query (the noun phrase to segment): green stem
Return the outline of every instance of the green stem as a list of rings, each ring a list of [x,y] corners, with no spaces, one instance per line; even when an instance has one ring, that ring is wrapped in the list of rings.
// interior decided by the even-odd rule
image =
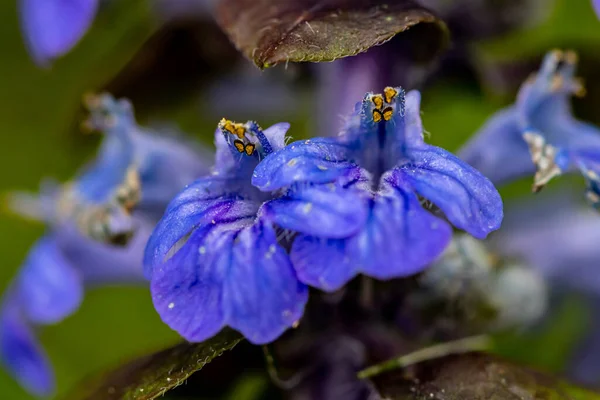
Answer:
[[[285,380],[280,377],[276,368],[273,356],[267,344],[262,346],[266,362],[269,376],[274,384],[280,388],[285,390],[289,390],[293,388],[299,384],[303,378],[303,374],[299,373],[289,379]]]
[[[444,357],[449,355],[477,351],[481,351],[490,349],[492,342],[488,335],[479,335],[426,347],[411,353],[384,362],[370,367],[363,370],[358,373],[359,379],[365,379],[389,371],[397,369],[401,369],[414,364],[433,359]]]

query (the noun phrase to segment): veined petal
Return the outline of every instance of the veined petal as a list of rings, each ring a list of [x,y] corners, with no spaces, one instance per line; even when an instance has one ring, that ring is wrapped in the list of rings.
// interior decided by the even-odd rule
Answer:
[[[158,223],[149,240],[146,249],[144,259],[144,273],[149,279],[155,266],[163,263],[169,251],[195,229],[203,225],[214,225],[224,223],[230,223],[240,220],[255,217],[260,203],[253,201],[243,200],[233,194],[228,194],[231,189],[235,194],[236,181],[224,178],[214,177],[207,177],[197,181],[183,190],[169,205],[163,217]]]
[[[424,209],[410,187],[392,173],[386,173],[382,178],[382,186],[380,192],[371,203],[370,214],[364,227],[359,233],[346,239],[326,240],[312,236],[301,235],[296,238],[291,250],[290,257],[301,281],[327,291],[337,290],[359,272],[379,279],[388,279],[406,276],[419,272],[441,254],[451,238],[452,231],[449,225]]]
[[[310,235],[322,236],[330,238],[342,238],[353,234],[360,230],[366,219],[368,206],[364,198],[358,190],[342,188],[334,184],[322,184],[294,190],[288,195],[268,202],[263,205],[259,214],[266,220],[270,221],[286,229]]]
[[[405,180],[422,196],[431,201],[443,211],[448,219],[457,227],[466,231],[477,238],[485,238],[490,232],[499,228],[503,215],[503,209],[501,197],[491,182],[479,172],[452,154],[440,148],[433,146],[425,146],[412,149],[408,153],[412,161],[398,166],[394,173],[399,180]]]
[[[222,289],[223,283],[227,276],[229,266],[227,258],[224,254],[231,243],[227,237],[218,237],[209,244],[205,243],[206,237],[213,227],[209,226],[194,231],[184,246],[171,258],[156,268],[153,274],[151,284],[151,293],[155,308],[165,323],[189,341],[200,342],[218,333],[225,326],[225,314],[222,301]]]
[[[63,255],[52,237],[46,236],[39,241],[32,249],[18,277],[16,291],[24,313],[31,322],[43,324],[57,323],[78,309],[83,297],[83,285],[82,278],[79,272]]]
[[[224,289],[223,302],[227,310],[228,325],[240,331],[251,343],[260,344],[271,342],[300,320],[308,297],[308,288],[297,280],[296,274],[285,250],[278,245],[274,230],[267,224],[259,223],[244,229],[238,235],[232,235],[236,242],[229,250],[230,270]],[[226,255],[228,250],[222,250]]]
[[[38,64],[45,65],[50,61],[69,52],[82,37],[90,27],[96,14],[98,6],[98,0],[20,0],[20,14],[25,38],[31,55]]]
[[[332,138],[317,138],[293,143],[281,150],[271,154],[261,161],[255,169],[252,178],[252,184],[263,191],[271,191],[290,186],[296,182],[325,183],[331,182],[358,168],[355,164],[348,161],[348,147]]]
[[[238,230],[224,230],[217,228],[209,234],[211,227],[194,232],[182,250],[155,271],[152,280],[152,294],[156,308],[165,322],[189,341],[201,342],[214,335],[227,325],[239,331],[253,343],[258,344],[269,343],[300,319],[307,299],[307,288],[298,281],[287,254],[277,243],[275,233],[271,228],[260,223]]]
[[[0,358],[10,374],[25,388],[31,393],[37,396],[49,396],[55,391],[55,379],[51,365],[29,325],[20,313],[16,300],[11,292],[6,295],[0,317]]]
[[[359,272],[352,262],[360,263],[359,259],[351,260],[351,257],[356,253],[352,251],[353,238],[347,239],[329,239],[313,236],[300,234],[294,240],[290,253],[290,258],[295,269],[299,280],[309,285],[325,291],[333,292],[341,288]]]

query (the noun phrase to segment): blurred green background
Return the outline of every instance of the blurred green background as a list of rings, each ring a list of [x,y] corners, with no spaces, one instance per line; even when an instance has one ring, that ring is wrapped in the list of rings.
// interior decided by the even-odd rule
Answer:
[[[79,125],[85,115],[81,103],[83,93],[111,87],[127,87],[126,79],[140,76],[130,62],[138,59],[143,44],[163,29],[145,0],[112,1],[102,12],[92,30],[72,53],[56,62],[51,69],[41,69],[34,65],[26,52],[19,27],[16,1],[0,1],[0,41],[3,54],[0,69],[0,190],[22,189],[36,190],[42,177],[69,178],[82,163],[92,155],[100,137],[80,134]],[[55,367],[60,395],[88,375],[138,355],[162,348],[177,341],[177,336],[161,323],[152,306],[146,288],[103,288],[90,291],[78,313],[61,324],[43,329],[40,337]],[[471,54],[482,75],[489,63],[539,58],[546,50],[557,47],[577,49],[586,68],[583,75],[588,82],[588,97],[581,101],[582,117],[599,121],[600,95],[600,24],[588,0],[547,1],[549,16],[535,26],[483,43],[472,44]],[[445,79],[428,88],[423,95],[423,117],[426,130],[431,133],[431,141],[454,150],[471,135],[493,111],[510,101],[515,89],[476,85],[457,79]],[[506,338],[502,343],[503,351],[520,357],[551,371],[560,371],[570,348],[585,329],[585,307],[576,299],[564,304],[542,335],[522,339]],[[140,107],[139,122],[167,120],[178,124],[183,130],[209,143],[216,122],[227,110],[214,107],[208,112],[198,93],[188,91],[179,98],[172,91],[168,94],[157,92],[156,99]],[[0,287],[4,288],[14,275],[33,241],[43,233],[43,226],[23,221],[5,212],[0,215],[0,238],[3,267],[0,271]],[[311,106],[302,107],[260,122],[265,126],[277,119],[293,121],[292,133],[296,138],[309,135]],[[6,373],[0,371],[0,398],[12,400],[30,399]],[[507,197],[528,193],[529,182],[521,182],[503,191]],[[146,95],[148,91],[138,79],[133,87]],[[240,112],[240,119],[257,118]],[[118,75],[128,64],[131,72]],[[159,88],[156,83],[149,80],[148,87]],[[262,74],[274,74],[280,72],[268,70]],[[203,40],[214,40],[208,33]]]

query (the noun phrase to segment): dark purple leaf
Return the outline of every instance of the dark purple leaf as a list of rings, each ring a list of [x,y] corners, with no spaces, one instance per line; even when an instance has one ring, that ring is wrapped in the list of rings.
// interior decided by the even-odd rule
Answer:
[[[363,52],[374,46],[385,43],[396,35],[418,25],[424,25],[428,29],[420,29],[415,41],[418,45],[419,58],[423,59],[423,52],[430,58],[446,46],[448,37],[446,25],[426,9],[409,0],[400,0],[389,2],[378,0],[219,0],[217,7],[217,20],[235,45],[260,68],[265,68],[281,62],[295,62],[308,61],[312,62],[329,61]]]
[[[600,400],[600,395],[582,388],[575,387],[561,380],[503,360],[487,354],[472,353],[430,360],[410,367],[389,372],[372,378],[373,382],[383,398],[393,400],[449,400],[453,399],[470,400],[484,400],[488,399],[501,400],[530,399],[567,400]]]

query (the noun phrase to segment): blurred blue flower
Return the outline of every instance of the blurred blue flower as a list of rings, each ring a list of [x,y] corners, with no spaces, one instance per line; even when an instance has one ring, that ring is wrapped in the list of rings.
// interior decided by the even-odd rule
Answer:
[[[600,17],[600,0],[592,0],[592,4],[595,11],[598,16]]]
[[[573,359],[568,372],[571,376],[584,383],[592,385],[598,384],[600,376],[600,328],[597,317],[600,310],[600,274],[598,274],[598,265],[600,258],[600,249],[597,238],[600,231],[600,216],[573,197],[568,190],[562,190],[560,194],[549,192],[528,201],[521,201],[515,204],[508,204],[503,228],[492,237],[491,245],[498,253],[523,260],[546,278],[556,292],[577,292],[585,295],[590,301],[593,313],[589,319],[588,331]]]
[[[586,199],[596,208],[600,207],[600,130],[592,125],[577,120],[573,117],[569,100],[570,95],[583,95],[584,90],[580,81],[574,77],[575,65],[578,57],[572,52],[553,51],[547,54],[538,73],[523,84],[519,92],[516,103],[492,116],[476,136],[468,142],[460,152],[461,157],[478,169],[496,184],[501,184],[516,178],[535,174],[533,190],[538,191],[554,177],[575,169],[583,175],[587,184]]]
[[[301,281],[327,291],[337,290],[359,272],[383,280],[417,273],[438,257],[451,239],[452,231],[451,225],[422,206],[430,201],[440,208],[451,223],[480,239],[499,227],[502,219],[502,200],[491,182],[477,171],[453,155],[440,148],[424,143],[420,114],[420,94],[414,90],[406,95],[402,89],[387,87],[383,94],[368,93],[349,118],[340,136],[335,138],[318,138],[294,143],[266,157],[256,168],[251,182],[263,191],[280,191],[284,196],[266,203],[260,215],[285,229],[299,232],[293,243],[290,256]],[[330,215],[351,212],[344,222],[322,214],[323,205],[330,209]]]
[[[254,121],[241,124],[222,119],[216,133],[216,163],[211,175],[201,178],[187,187],[171,202],[148,242],[144,264],[146,276],[151,279],[151,290],[155,308],[167,324],[189,341],[200,342],[216,334],[226,325],[243,333],[250,342],[258,344],[270,342],[300,320],[308,295],[307,287],[298,281],[286,250],[280,243],[283,236],[262,214],[261,205],[267,200],[278,197],[279,193],[262,192],[251,185],[252,173],[261,159],[283,147],[289,124],[279,123],[263,131]],[[328,204],[323,204],[318,211],[324,216],[331,211]]]
[[[31,57],[39,66],[47,66],[54,60],[70,52],[88,32],[104,0],[19,0],[19,12],[24,39]],[[151,3],[157,16],[163,20],[185,17],[207,15],[213,4],[212,0],[152,0]]]
[[[51,366],[35,336],[35,327],[57,323],[78,310],[86,287],[111,284],[135,284],[146,283],[142,269],[143,251],[153,226],[171,198],[194,176],[208,171],[197,152],[184,142],[143,130],[136,125],[130,105],[127,101],[117,101],[107,95],[88,99],[91,114],[88,127],[104,131],[105,136],[97,157],[84,172],[68,184],[44,189],[39,198],[24,194],[13,194],[10,205],[15,211],[46,222],[49,231],[32,248],[23,266],[5,294],[0,317],[0,355],[3,363],[11,373],[26,389],[37,395],[48,395],[54,390],[54,378]]]
[[[31,56],[39,65],[46,65],[51,61],[69,52],[80,40],[90,27],[96,14],[99,4],[99,0],[20,0],[20,14],[23,32]]]

